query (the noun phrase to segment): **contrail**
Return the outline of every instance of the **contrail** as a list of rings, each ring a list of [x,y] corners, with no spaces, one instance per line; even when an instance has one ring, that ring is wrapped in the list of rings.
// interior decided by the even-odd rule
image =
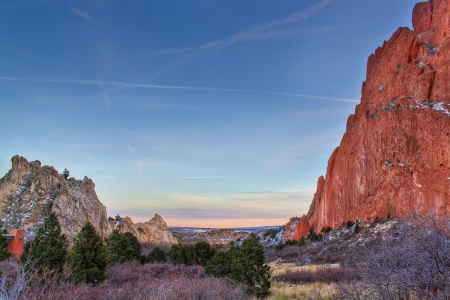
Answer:
[[[224,92],[253,93],[275,95],[300,98],[310,98],[324,100],[359,103],[359,100],[355,99],[342,98],[316,95],[312,95],[296,93],[279,92],[259,90],[235,89],[208,87],[185,86],[165,85],[133,83],[113,81],[89,80],[67,79],[50,79],[28,78],[12,77],[0,76],[0,80],[46,83],[69,84],[92,85],[99,85],[121,87],[143,88],[156,89],[188,90],[207,91]]]

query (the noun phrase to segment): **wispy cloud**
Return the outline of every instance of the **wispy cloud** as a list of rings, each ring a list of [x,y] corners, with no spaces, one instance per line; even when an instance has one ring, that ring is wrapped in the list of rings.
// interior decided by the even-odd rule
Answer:
[[[226,92],[249,93],[267,94],[290,97],[337,101],[359,103],[359,99],[352,99],[336,97],[295,93],[278,92],[272,91],[237,89],[233,89],[209,87],[187,86],[161,85],[149,84],[133,83],[109,81],[91,80],[63,79],[49,79],[27,78],[0,76],[0,80],[45,83],[75,84],[111,86],[119,87],[140,88],[160,89],[181,90],[212,91],[210,92]]]
[[[300,162],[312,161],[315,157],[321,160],[329,156],[329,151],[333,149],[339,142],[341,135],[340,131],[334,130],[333,132],[329,132],[305,136],[302,141],[296,141],[290,145],[285,145],[278,151],[274,153],[269,157],[264,160],[264,164],[273,168],[277,168],[289,166],[293,167]],[[309,157],[309,159],[304,159],[304,157]]]
[[[178,48],[180,49],[172,48],[164,49],[157,51],[153,51],[148,54],[152,55],[157,56],[171,55],[185,53],[191,50],[192,50],[192,48],[186,47],[184,48]]]
[[[176,109],[182,107],[178,105],[164,104],[158,104],[146,103],[139,106],[139,108],[154,110],[161,109]]]
[[[314,191],[308,190],[260,191],[250,191],[246,193],[238,193],[221,197],[211,197],[183,194],[171,194],[164,196],[165,201],[158,203],[150,203],[142,206],[137,210],[127,207],[120,208],[121,213],[126,213],[132,216],[134,221],[143,221],[147,219],[150,211],[156,211],[164,216],[167,223],[172,226],[221,227],[227,227],[273,225],[281,225],[287,222],[291,216],[305,214],[309,207]]]
[[[154,51],[149,54],[154,55],[167,55],[182,54],[178,59],[153,73],[152,77],[157,77],[184,65],[193,60],[197,59],[210,52],[216,52],[238,43],[256,41],[285,38],[307,33],[316,32],[324,32],[334,30],[334,27],[304,28],[288,27],[306,20],[309,17],[317,13],[323,8],[335,0],[322,0],[315,5],[303,10],[298,11],[286,17],[256,24],[247,28],[235,32],[224,38],[210,41],[196,47],[187,47],[163,49],[158,51]]]
[[[92,21],[93,19],[91,15],[87,12],[77,8],[73,7],[70,8],[73,13],[79,17],[88,21]]]
[[[98,85],[102,93],[102,94],[104,101],[105,107],[108,108],[111,106],[111,101],[109,96],[105,89],[104,89],[98,76],[97,75],[97,79]]]
[[[302,28],[292,28],[286,27],[300,22],[315,14],[334,0],[323,0],[315,5],[306,9],[298,11],[284,18],[272,20],[256,24],[247,28],[238,31],[225,38],[211,41],[197,47],[172,48],[151,52],[150,55],[162,55],[179,54],[193,51],[220,50],[236,43],[279,38],[284,38],[304,33],[320,31],[329,31],[335,29],[331,27],[306,29]]]

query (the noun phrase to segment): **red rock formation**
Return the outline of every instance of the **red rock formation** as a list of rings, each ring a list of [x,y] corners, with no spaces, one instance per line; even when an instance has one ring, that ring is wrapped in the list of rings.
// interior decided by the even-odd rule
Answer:
[[[286,229],[284,235],[284,240],[297,240],[301,238],[306,234],[310,232],[309,222],[308,221],[306,217],[307,216],[304,216],[300,218],[295,217],[291,218],[287,224],[286,225]]]
[[[419,3],[414,8],[412,20],[414,31],[407,28],[399,28],[388,41],[384,43],[368,58],[366,80],[362,85],[362,95],[360,104],[356,106],[354,114],[349,116],[346,129],[339,147],[334,151],[329,160],[325,179],[320,177],[315,195],[309,213],[291,230],[295,232],[291,239],[300,237],[311,230],[317,232],[323,227],[330,226],[334,228],[349,220],[371,220],[378,217],[401,216],[408,210],[420,208],[429,209],[450,210],[450,26],[450,0],[431,0]],[[286,227],[290,229],[291,221]]]

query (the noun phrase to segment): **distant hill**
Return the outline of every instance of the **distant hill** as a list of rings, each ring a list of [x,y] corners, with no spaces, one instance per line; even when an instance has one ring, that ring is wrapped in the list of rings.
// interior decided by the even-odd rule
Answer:
[[[270,246],[276,244],[284,243],[284,228],[281,226],[263,226],[261,227],[224,228],[206,228],[184,227],[170,227],[171,230],[180,243],[185,244],[193,244],[200,241],[205,241],[213,245],[221,244],[226,245],[232,242],[238,243],[248,237],[252,233],[253,233],[259,236],[261,241],[264,246]],[[271,233],[267,231],[272,230]]]

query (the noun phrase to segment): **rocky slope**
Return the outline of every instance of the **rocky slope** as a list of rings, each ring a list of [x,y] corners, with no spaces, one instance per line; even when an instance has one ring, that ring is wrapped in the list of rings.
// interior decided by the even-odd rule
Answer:
[[[129,232],[136,236],[141,243],[148,243],[156,245],[170,245],[178,243],[177,239],[175,237],[161,216],[155,213],[155,217],[146,222],[142,223],[134,223],[130,217],[121,218],[119,215],[114,218],[109,218],[109,223],[112,229],[116,229],[120,232]]]
[[[450,210],[450,67],[450,4],[448,0],[431,0],[419,3],[414,7],[412,21],[414,30],[399,28],[388,41],[383,43],[368,59],[366,79],[362,86],[361,102],[355,107],[355,113],[349,116],[346,129],[339,147],[333,152],[328,162],[326,176],[319,178],[316,192],[308,213],[292,226],[293,221],[288,223],[286,228],[293,227],[291,231],[286,233],[285,238],[298,238],[312,231],[318,232],[325,226],[337,227],[347,220],[369,220],[403,215],[405,211],[413,209],[427,209]]]
[[[36,230],[43,222],[44,218],[52,212],[56,213],[63,232],[71,241],[86,222],[91,222],[101,236],[105,237],[109,235],[112,230],[116,228],[115,224],[108,219],[106,208],[100,201],[96,195],[94,182],[86,177],[82,180],[71,178],[67,179],[54,168],[49,166],[42,166],[39,161],[28,162],[25,158],[16,155],[12,159],[12,168],[0,181],[0,218],[3,223],[3,227],[8,230],[12,228],[24,228],[28,236],[32,236]],[[134,224],[129,217],[120,228],[122,232],[131,232],[142,241],[173,244],[176,240],[160,216],[155,216],[150,222]],[[138,227],[142,227],[142,232],[137,232]]]
[[[194,244],[200,241],[205,241],[212,245],[223,245],[227,247],[233,242],[239,245],[252,233],[258,236],[262,245],[266,247],[283,243],[284,230],[283,227],[273,226],[268,227],[235,228],[208,229],[200,228],[171,227],[171,230],[177,239],[182,244]]]
[[[228,244],[231,242],[235,242],[246,239],[251,232],[240,231],[236,231],[231,229],[220,229],[202,230],[179,228],[172,228],[172,231],[179,241],[183,244],[194,244],[200,241],[205,241],[213,245],[224,244]]]

